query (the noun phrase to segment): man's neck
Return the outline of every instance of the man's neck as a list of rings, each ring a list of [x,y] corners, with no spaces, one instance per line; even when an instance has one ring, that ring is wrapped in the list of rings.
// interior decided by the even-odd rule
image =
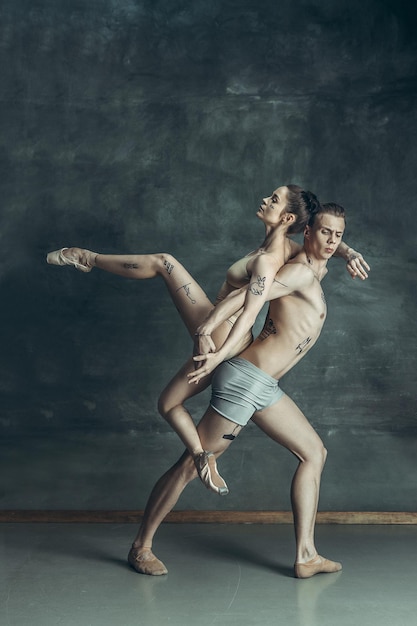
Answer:
[[[304,246],[302,251],[300,252],[300,256],[305,258],[305,262],[311,269],[318,280],[321,281],[327,273],[327,260],[317,259],[312,252],[311,252]]]

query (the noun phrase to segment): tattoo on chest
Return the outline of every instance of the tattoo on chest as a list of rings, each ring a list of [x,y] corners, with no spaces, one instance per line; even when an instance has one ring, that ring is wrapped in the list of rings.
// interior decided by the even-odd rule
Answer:
[[[191,283],[188,283],[178,288],[176,291],[177,292],[183,289],[187,297],[191,302],[192,304],[196,304],[196,300],[193,299],[191,295],[191,292],[190,287]]]
[[[296,350],[298,351],[298,354],[301,354],[303,351],[311,341],[311,337],[307,337],[306,339],[296,346]]]
[[[166,260],[165,259],[164,264],[165,268],[168,274],[171,274],[174,267],[174,265],[168,261]]]
[[[262,295],[264,291],[265,287],[265,283],[266,277],[260,277],[258,274],[256,281],[250,283],[249,289],[252,294],[257,295]]]
[[[124,263],[124,268],[127,269],[138,269],[138,264],[134,263]]]
[[[263,329],[258,338],[262,341],[266,339],[271,335],[273,335],[277,334],[277,330],[272,319],[268,317],[265,322]]]

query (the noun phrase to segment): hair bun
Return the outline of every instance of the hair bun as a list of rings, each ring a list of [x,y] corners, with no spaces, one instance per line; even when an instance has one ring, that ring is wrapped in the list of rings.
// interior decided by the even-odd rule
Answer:
[[[316,195],[309,191],[303,191],[302,193],[306,206],[307,211],[309,212],[310,216],[314,216],[319,212],[320,208],[320,203]]]

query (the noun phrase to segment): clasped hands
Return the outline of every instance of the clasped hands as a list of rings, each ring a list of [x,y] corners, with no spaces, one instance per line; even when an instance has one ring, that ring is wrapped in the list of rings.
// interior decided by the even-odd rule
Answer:
[[[200,334],[196,333],[195,338],[193,356],[195,370],[187,375],[189,385],[193,383],[197,384],[203,378],[211,373],[222,361],[222,359],[216,351],[216,347],[210,335],[206,334]]]

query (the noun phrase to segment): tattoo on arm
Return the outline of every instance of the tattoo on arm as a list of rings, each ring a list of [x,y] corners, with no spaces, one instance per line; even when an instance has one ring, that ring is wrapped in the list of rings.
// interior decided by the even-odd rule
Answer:
[[[180,291],[183,288],[186,295],[191,302],[192,304],[196,304],[196,300],[193,299],[191,295],[191,291],[189,285],[191,285],[191,282],[180,287],[176,290],[176,292]]]
[[[256,281],[250,283],[249,289],[252,294],[257,295],[262,295],[264,291],[265,287],[265,283],[266,277],[260,277],[258,274]]]
[[[173,264],[166,260],[165,259],[164,264],[165,268],[168,274],[170,275],[172,273],[174,266]]]
[[[298,351],[298,354],[301,354],[302,352],[307,346],[311,341],[311,337],[307,337],[306,339],[296,346],[296,350]]]
[[[138,264],[134,263],[124,263],[124,268],[127,269],[138,269]]]

